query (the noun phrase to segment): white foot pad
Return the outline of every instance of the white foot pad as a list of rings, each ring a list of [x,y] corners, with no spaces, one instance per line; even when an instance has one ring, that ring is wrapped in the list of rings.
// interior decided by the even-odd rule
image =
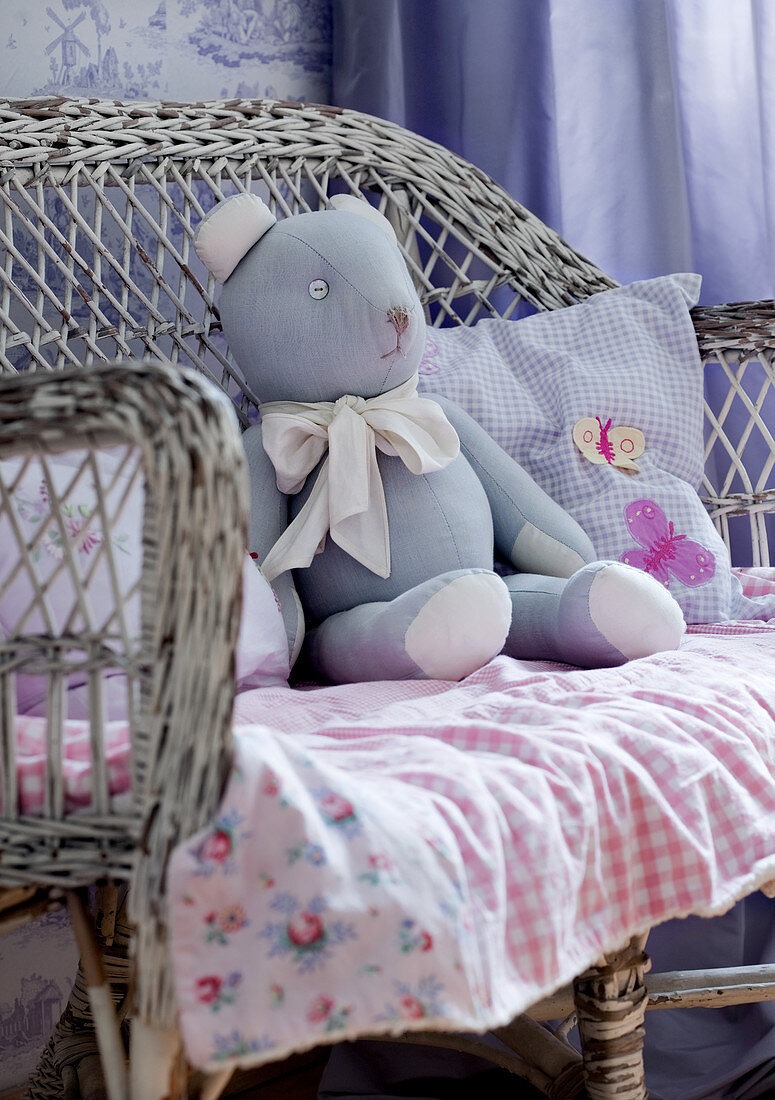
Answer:
[[[494,574],[483,573],[458,577],[430,598],[409,626],[405,636],[405,651],[428,677],[434,679],[460,680],[485,664],[503,648],[510,626],[512,610],[510,595],[504,583]]]
[[[649,575],[633,567],[616,563],[604,567],[596,575],[589,590],[589,609],[591,618],[604,637],[629,660],[677,648],[685,631],[685,624],[680,607],[668,591]]]

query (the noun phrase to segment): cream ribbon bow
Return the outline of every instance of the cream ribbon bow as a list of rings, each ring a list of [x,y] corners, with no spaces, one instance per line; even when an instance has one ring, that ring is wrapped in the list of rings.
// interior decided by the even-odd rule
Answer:
[[[288,569],[307,567],[322,548],[328,531],[335,543],[370,570],[383,578],[390,576],[390,549],[386,503],[375,450],[400,458],[414,475],[443,469],[459,455],[459,437],[436,401],[417,396],[417,374],[401,385],[369,400],[347,394],[335,402],[267,402],[260,406],[264,447],[275,468],[278,489],[290,495],[298,492],[327,449],[328,454],[305,505],[268,554],[261,567],[269,581]]]

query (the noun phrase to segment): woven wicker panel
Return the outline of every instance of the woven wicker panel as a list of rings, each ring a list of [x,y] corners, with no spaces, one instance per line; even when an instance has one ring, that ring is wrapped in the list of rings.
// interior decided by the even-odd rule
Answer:
[[[755,566],[768,565],[774,561],[772,514],[775,510],[775,368],[772,351],[750,358],[744,353],[717,353],[708,359],[705,366],[706,389],[705,412],[706,421],[705,470],[701,494],[718,529],[727,544],[740,556],[742,547],[751,545],[750,563]]]
[[[212,818],[229,767],[234,676],[233,654],[239,625],[241,564],[245,543],[246,482],[243,453],[230,408],[196,373],[151,364],[119,365],[104,368],[9,377],[0,383],[0,682],[0,886],[34,885],[78,886],[104,879],[136,879],[131,897],[137,947],[143,962],[136,975],[136,1002],[140,1013],[170,1023],[174,1014],[166,946],[164,887],[167,859],[175,844]],[[92,775],[88,804],[69,802],[62,760],[72,728],[65,723],[77,692],[88,723],[77,756]],[[127,746],[126,719],[131,732],[131,791],[117,801],[108,786],[109,719],[117,717]],[[30,722],[37,722],[35,750],[41,761],[39,798],[30,806],[30,790],[18,766],[30,750],[21,751],[16,735],[29,736]],[[18,698],[31,684],[42,696],[32,711],[45,717],[17,720]]]
[[[228,385],[229,369],[208,339],[209,319],[199,279],[190,269],[192,209],[194,225],[202,215],[202,206],[189,200],[191,171],[186,184],[163,176],[158,185],[151,170],[139,164],[131,175],[104,163],[91,171],[81,167],[64,186],[58,186],[56,171],[45,171],[34,186],[25,187],[14,173],[2,187],[3,225],[0,242],[3,248],[0,344],[0,359],[4,370],[50,369],[128,357],[163,359],[191,363]]]
[[[581,258],[483,174],[437,146],[380,120],[329,108],[254,102],[142,108],[105,103],[42,100],[0,105],[0,233],[0,370],[48,369],[122,356],[164,357],[203,369],[231,394],[246,423],[257,395],[244,393],[220,333],[215,285],[195,256],[191,240],[197,223],[217,200],[244,189],[259,191],[279,216],[325,206],[329,194],[342,191],[365,196],[392,220],[414,279],[434,323],[470,323],[483,315],[511,316],[523,300],[533,307],[548,308],[578,300],[615,283]]]
[[[138,453],[129,448],[120,448],[101,456],[85,451],[56,456],[28,455],[22,460],[6,460],[0,488],[0,524],[4,549],[0,561],[0,614],[7,632],[14,635],[38,633],[112,635],[123,652],[129,655],[140,627],[136,606],[140,577],[139,542],[136,529],[141,495],[141,473]],[[55,594],[58,607],[51,606]]]
[[[239,608],[237,591],[245,540],[243,455],[229,410],[193,373],[140,365],[6,380],[0,387],[0,638],[0,797],[0,883],[88,883],[101,876],[128,877],[136,864],[138,836],[145,834],[146,866],[158,884],[172,840],[191,816],[207,815],[217,804],[228,751],[228,724],[234,687],[232,658]],[[108,721],[130,721],[132,790],[119,803],[109,796],[106,736]],[[39,792],[18,775],[16,716],[19,710],[43,716],[44,743],[34,749],[43,758]],[[68,801],[62,759],[71,731],[67,718],[88,718],[88,743],[80,742],[78,758],[91,772],[91,798]],[[198,578],[226,569],[222,585],[200,588]],[[178,790],[169,807],[158,808],[162,790]],[[199,737],[201,721],[209,737]]]
[[[104,823],[110,806],[106,760],[106,723],[110,717],[133,716],[140,647],[140,607],[142,496],[139,451],[125,446],[99,456],[90,450],[56,456],[30,455],[0,462],[0,625],[7,642],[0,641],[0,674],[11,727],[16,711],[46,715],[44,775],[28,777],[20,802],[16,767],[9,761],[2,774],[2,816],[16,819],[34,801],[34,813],[61,820],[67,813],[63,775],[63,724],[69,717],[90,719],[91,799],[77,808]],[[15,751],[12,738],[8,744],[9,755]]]

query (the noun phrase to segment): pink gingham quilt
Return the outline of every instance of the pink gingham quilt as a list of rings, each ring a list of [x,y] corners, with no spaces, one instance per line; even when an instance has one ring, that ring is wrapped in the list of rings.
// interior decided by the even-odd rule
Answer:
[[[462,682],[388,682],[308,690],[273,687],[238,694],[235,707],[236,762],[215,823],[175,851],[170,868],[172,951],[181,1023],[188,1056],[199,1067],[261,1063],[330,1040],[413,1029],[483,1030],[505,1022],[636,932],[678,915],[719,913],[775,876],[775,619],[692,628],[680,650],[611,669],[586,672],[547,662],[521,662],[501,657]],[[17,718],[19,801],[25,813],[41,812],[44,791],[45,721]],[[68,809],[88,808],[91,789],[85,723],[68,721],[62,742]],[[111,793],[126,791],[130,779],[127,724],[107,725],[107,768]],[[775,570],[750,570],[741,575],[747,595],[775,596]]]
[[[238,695],[235,709],[236,759],[217,822],[174,852],[170,873],[173,966],[184,1040],[191,1062],[205,1068],[270,1061],[314,1045],[367,1034],[423,1029],[484,1030],[505,1022],[638,931],[677,915],[716,915],[775,876],[775,620],[693,628],[679,651],[595,672],[500,657],[459,684],[440,682],[382,683],[304,690],[269,688]],[[759,570],[744,575],[748,594],[775,594],[775,572]]]

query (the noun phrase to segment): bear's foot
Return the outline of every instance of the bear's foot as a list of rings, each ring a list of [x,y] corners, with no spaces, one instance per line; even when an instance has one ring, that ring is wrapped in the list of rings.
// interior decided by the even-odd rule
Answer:
[[[493,572],[482,570],[458,570],[433,578],[388,602],[365,604],[331,616],[308,635],[305,643],[310,663],[317,674],[335,683],[387,679],[431,679],[460,680],[486,663],[502,649],[511,621],[511,600],[503,581]]]
[[[505,578],[513,603],[513,620],[505,648],[507,654],[520,658],[557,660],[587,668],[616,666],[632,659],[677,648],[686,629],[681,609],[668,591],[648,574],[618,562],[599,561],[582,567],[568,579],[519,574]]]
[[[644,571],[616,562],[599,564],[588,588],[588,607],[590,619],[604,639],[628,660],[678,648],[686,627],[680,606],[665,587]],[[589,566],[580,572],[584,575],[593,568]]]

